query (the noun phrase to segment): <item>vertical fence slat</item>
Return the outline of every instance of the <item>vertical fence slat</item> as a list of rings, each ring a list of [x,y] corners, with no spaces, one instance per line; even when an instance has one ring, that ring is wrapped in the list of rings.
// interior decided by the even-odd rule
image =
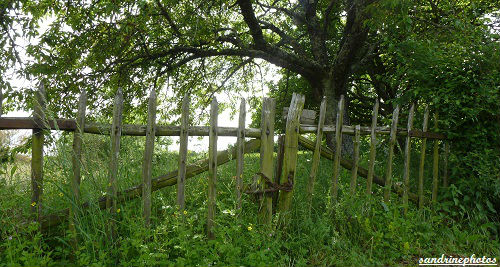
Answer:
[[[385,184],[384,195],[384,199],[385,203],[390,201],[390,197],[392,184],[392,169],[393,165],[394,147],[396,141],[397,133],[397,127],[399,115],[399,109],[400,111],[399,104],[393,111],[391,128],[390,135],[388,151],[388,160],[386,169]]]
[[[114,100],[113,115],[113,120],[111,130],[111,155],[109,171],[108,178],[108,186],[106,202],[106,207],[109,211],[111,215],[111,219],[109,223],[110,230],[109,235],[110,242],[111,241],[116,238],[116,218],[117,208],[116,204],[117,196],[117,180],[118,164],[122,124],[123,95],[121,88],[119,88],[116,95]]]
[[[450,151],[450,146],[449,141],[444,141],[444,152],[443,173],[443,187],[448,187],[448,159]]]
[[[79,100],[76,123],[76,128],[73,134],[73,147],[72,162],[73,174],[72,178],[70,182],[73,200],[74,200],[74,205],[71,205],[69,211],[70,211],[69,220],[69,228],[73,236],[72,241],[72,245],[75,252],[77,248],[76,220],[77,212],[78,208],[79,210],[80,198],[81,167],[82,144],[83,138],[83,131],[85,124],[85,120],[87,97],[86,90],[82,89]]]
[[[376,135],[376,131],[377,121],[379,106],[379,101],[377,98],[373,108],[372,117],[371,131],[370,136],[370,149],[369,164],[367,181],[367,185],[366,194],[371,196],[372,192],[372,187],[374,171],[376,152],[376,142],[377,144]]]
[[[281,134],[278,138],[278,148],[276,164],[274,174],[274,178],[273,182],[276,184],[280,184],[281,177],[282,175],[284,156],[284,146],[285,142],[284,141],[285,136]],[[273,214],[276,212],[278,201],[279,192],[277,191],[273,193]]]
[[[260,172],[272,181],[273,169],[274,138],[274,128],[275,106],[275,100],[272,98],[264,98],[262,103],[261,122],[261,137],[260,160]],[[272,196],[269,194],[263,194],[261,198],[261,203],[259,213],[260,223],[267,225],[271,225],[272,219]],[[263,189],[269,188],[266,182],[261,176],[260,183]]]
[[[242,98],[240,105],[239,119],[237,137],[237,151],[236,166],[237,164],[236,173],[236,189],[237,205],[237,209],[241,209],[242,205],[242,198],[241,198],[243,186],[243,179],[244,157],[245,130],[246,114],[246,102],[244,98]]]
[[[331,190],[331,201],[332,203],[336,202],[338,193],[338,183],[340,171],[340,163],[342,144],[342,132],[343,124],[344,102],[344,96],[342,95],[338,104],[337,116],[336,117],[335,140],[335,144],[336,146],[334,158],[333,175],[332,179],[333,179]]]
[[[439,168],[439,139],[435,139],[434,141],[433,154],[433,174],[432,195],[432,203],[435,203],[437,199],[438,187],[438,180],[439,172],[438,174]],[[438,130],[438,112],[434,113],[434,131],[437,132]]]
[[[300,119],[305,101],[305,97],[302,95],[293,93],[291,102],[288,113],[285,134],[285,143],[283,165],[283,172],[280,185],[290,185],[292,190],[288,191],[281,190],[279,198],[278,209],[280,213],[280,220],[285,227],[289,222],[291,204],[293,196],[293,188],[295,176],[297,159]]]
[[[419,170],[418,185],[418,206],[420,209],[423,207],[424,201],[424,176],[425,158],[425,154],[426,148],[427,138],[422,138],[422,142],[420,158]],[[425,108],[424,114],[423,127],[423,131],[426,132],[428,128],[428,125],[429,109],[427,105]]]
[[[310,211],[311,208],[315,182],[319,165],[321,153],[321,145],[323,132],[323,128],[325,119],[326,111],[326,97],[324,97],[322,101],[320,106],[320,110],[318,122],[318,126],[316,136],[316,140],[315,149],[313,155],[312,163],[310,173],[307,189],[308,205]]]
[[[406,215],[408,208],[408,193],[409,189],[410,167],[411,144],[411,131],[413,126],[414,108],[414,104],[412,104],[409,111],[407,127],[407,133],[405,149],[404,171],[404,175],[403,180],[404,181],[403,188],[403,198],[404,214]]]
[[[358,173],[356,172],[358,171],[359,157],[360,136],[360,125],[356,125],[355,130],[354,146],[353,165],[351,173],[350,190],[351,195],[355,194]]]
[[[36,220],[40,222],[41,217],[42,205],[43,183],[43,151],[44,137],[42,129],[34,129],[32,132],[32,149],[31,172],[32,197],[31,200],[31,211],[36,216]],[[34,118],[38,126],[42,127],[45,122],[46,94],[43,82],[41,82],[38,89],[35,93],[34,106]]]
[[[2,116],[3,112],[3,92],[1,87],[0,89],[0,117]]]
[[[150,94],[148,104],[148,115],[145,146],[143,165],[142,173],[143,179],[142,195],[143,201],[143,214],[145,226],[149,227],[150,223],[151,211],[151,190],[152,168],[152,163],[153,157],[155,136],[156,120],[156,95],[154,87]]]
[[[177,204],[181,212],[185,209],[185,186],[186,170],[188,143],[189,114],[189,109],[190,101],[189,94],[186,94],[183,99],[182,105],[181,122],[180,136],[179,155],[178,167],[177,188]]]
[[[215,96],[211,103],[210,120],[209,143],[209,157],[208,198],[207,235],[210,240],[215,238],[213,230],[216,208],[216,189],[217,167],[217,138],[218,134],[217,130],[218,124],[218,103]]]

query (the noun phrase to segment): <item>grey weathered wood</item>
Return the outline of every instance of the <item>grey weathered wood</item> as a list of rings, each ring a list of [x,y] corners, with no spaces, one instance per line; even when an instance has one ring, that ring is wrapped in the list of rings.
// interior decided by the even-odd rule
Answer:
[[[393,165],[394,147],[396,140],[396,134],[400,108],[399,105],[394,109],[392,117],[391,131],[388,148],[388,158],[385,177],[384,199],[385,203],[390,201],[390,197],[392,184],[392,171]]]
[[[157,99],[155,90],[153,88],[150,93],[148,104],[148,111],[147,128],[145,146],[144,156],[142,169],[143,185],[142,191],[143,209],[143,216],[146,227],[149,227],[150,223],[151,211],[151,194],[152,164],[154,148],[155,135],[156,113],[156,99]]]
[[[275,108],[276,104],[274,98],[264,98],[262,103],[261,122],[261,139],[260,162],[260,172],[272,181],[273,179],[273,165],[274,143],[274,130]],[[268,194],[264,194],[261,200],[259,213],[260,223],[270,226],[272,221],[272,195]],[[264,190],[268,188],[266,181],[261,176],[260,184]]]
[[[409,186],[410,170],[410,166],[411,144],[411,136],[408,134],[406,138],[405,155],[404,163],[403,190],[403,198],[404,214],[406,215],[408,208],[408,198]],[[414,104],[412,104],[409,111],[408,120],[408,127],[407,125],[408,132],[412,130],[413,125],[414,109]]]
[[[432,203],[434,203],[437,201],[439,170],[439,140],[434,140],[433,155],[433,174],[432,195]],[[434,131],[438,131],[438,112],[434,113]]]
[[[448,159],[450,151],[450,145],[448,141],[445,141],[444,147],[444,151],[443,170],[443,187],[448,187]]]
[[[242,205],[242,201],[241,197],[243,186],[243,177],[244,159],[244,155],[245,133],[246,111],[246,102],[244,98],[242,98],[240,105],[239,120],[238,124],[237,141],[236,150],[237,148],[236,166],[237,164],[236,171],[236,191],[237,205],[237,209],[241,209]]]
[[[32,149],[31,172],[31,184],[32,188],[31,209],[37,220],[40,221],[42,209],[43,180],[43,153],[44,135],[42,129],[39,128],[32,131]],[[43,125],[46,120],[45,112],[46,104],[46,94],[43,82],[41,82],[38,89],[35,93],[34,106],[34,113],[33,115],[36,125]]]
[[[367,182],[367,187],[366,194],[371,196],[372,192],[372,186],[374,171],[376,152],[376,146],[377,142],[376,137],[376,129],[379,106],[379,101],[377,98],[373,108],[372,117],[372,121],[370,137],[370,147],[369,164]]]
[[[353,166],[351,172],[350,191],[351,195],[354,195],[355,193],[357,182],[359,158],[360,135],[360,125],[356,125],[355,132],[354,145],[354,149]],[[373,179],[373,172],[372,174],[372,181]]]
[[[424,200],[424,175],[425,159],[425,155],[427,139],[423,137],[422,141],[419,170],[418,185],[418,191],[419,201],[418,206],[420,209],[423,208]],[[427,105],[424,112],[423,129],[424,132],[427,131],[428,125],[429,109]]]
[[[293,93],[286,124],[285,135],[285,143],[283,163],[283,170],[280,185],[287,184],[292,186],[291,191],[280,191],[280,194],[278,204],[278,210],[280,213],[280,220],[283,225],[284,226],[288,225],[290,216],[290,209],[293,196],[293,186],[296,175],[297,154],[298,150],[299,126],[299,121],[305,101],[305,97],[302,95]]]
[[[425,137],[429,139],[447,139],[446,135],[441,133],[427,132],[423,132],[417,129],[413,129],[409,132],[411,137],[416,137],[421,138]],[[300,125],[300,134],[315,133],[317,130],[317,125]],[[390,135],[390,127],[384,126],[378,126],[375,131],[377,135]],[[344,125],[342,128],[342,133],[349,135],[355,135],[355,126]],[[337,128],[333,125],[326,125],[322,128],[324,133],[335,133]],[[360,135],[371,135],[371,127],[362,126],[360,130]],[[397,128],[397,136],[407,136],[409,131],[405,128]]]
[[[177,185],[177,204],[182,212],[185,208],[185,187],[186,167],[187,157],[188,143],[188,139],[189,131],[188,133],[189,123],[189,109],[190,101],[189,94],[186,94],[183,99],[182,106],[181,120],[181,124],[179,152],[178,170],[179,170]]]
[[[335,202],[337,200],[338,190],[338,183],[340,172],[340,160],[341,156],[342,138],[342,132],[341,130],[343,125],[344,103],[344,96],[342,95],[339,100],[336,121],[335,143],[336,147],[333,170],[333,180],[331,190],[331,201]]]
[[[318,122],[318,126],[316,134],[316,144],[313,155],[307,189],[308,205],[310,211],[311,208],[315,182],[319,165],[321,152],[321,146],[323,131],[323,127],[325,119],[326,111],[326,97],[324,97],[322,101],[320,106],[320,110]]]
[[[216,190],[217,168],[217,136],[218,114],[218,104],[216,98],[214,98],[211,103],[210,120],[209,150],[209,154],[208,191],[208,206],[207,229],[207,235],[210,240],[215,238],[213,230],[216,208]]]
[[[77,114],[77,128],[73,134],[73,148],[72,161],[73,175],[70,182],[73,197],[74,201],[74,205],[70,205],[69,228],[73,235],[72,242],[72,246],[74,251],[76,251],[78,242],[77,238],[76,225],[77,220],[76,216],[79,208],[80,202],[80,193],[81,171],[82,142],[83,140],[83,131],[85,124],[85,120],[87,97],[86,91],[82,89],[79,99],[78,109]]]
[[[316,111],[307,109],[303,109],[300,119],[300,123],[303,124],[309,125],[313,125],[316,117]],[[284,107],[283,109],[282,118],[286,120],[287,119],[289,107]]]
[[[152,179],[152,191],[154,191],[170,186],[176,185],[177,181],[178,170],[175,170]],[[48,229],[57,225],[64,221],[68,215],[68,208],[60,211],[44,216],[42,222],[42,229]],[[122,203],[142,196],[142,183],[139,184],[129,188],[118,193],[117,203]],[[205,158],[187,166],[186,178],[188,179],[205,172],[209,169],[209,159]],[[217,152],[217,164],[221,165],[229,162],[236,157],[236,150],[231,148],[226,150]],[[245,153],[255,153],[260,147],[260,139],[255,139],[245,142]],[[93,206],[97,206],[101,209],[106,209],[106,196],[100,198]],[[88,202],[82,204],[82,208],[87,208],[92,205]]]
[[[109,223],[110,230],[109,235],[110,240],[115,239],[116,237],[116,223],[115,223],[117,211],[117,206],[116,202],[117,196],[117,178],[119,155],[120,144],[122,125],[123,98],[123,94],[121,88],[119,88],[116,95],[114,100],[113,115],[113,119],[111,131],[111,155],[109,168],[108,181],[107,197],[106,206],[109,211],[111,215],[111,219]]]

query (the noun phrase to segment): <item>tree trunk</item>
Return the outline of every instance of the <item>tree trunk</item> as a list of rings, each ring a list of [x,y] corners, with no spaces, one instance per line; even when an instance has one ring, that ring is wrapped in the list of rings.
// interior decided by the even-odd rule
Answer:
[[[324,78],[323,81],[323,93],[327,100],[327,108],[325,120],[325,125],[335,125],[337,112],[338,102],[342,93],[339,93],[340,90],[335,86],[332,78]],[[352,136],[347,135],[343,135],[342,142],[342,149],[341,154],[343,157],[347,157],[352,158],[353,152],[353,143]],[[350,125],[349,98],[345,94],[344,121],[344,125]],[[334,133],[326,133],[326,142],[328,147],[335,151],[335,138]]]

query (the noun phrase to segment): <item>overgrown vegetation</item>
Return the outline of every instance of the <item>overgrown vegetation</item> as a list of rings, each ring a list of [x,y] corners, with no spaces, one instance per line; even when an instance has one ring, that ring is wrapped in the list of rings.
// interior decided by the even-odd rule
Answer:
[[[220,265],[243,266],[294,265],[298,266],[315,265],[387,265],[416,264],[419,257],[439,256],[443,254],[459,256],[482,255],[497,257],[500,247],[497,229],[499,221],[493,221],[484,213],[464,208],[460,190],[456,185],[441,190],[438,205],[418,211],[413,205],[407,216],[403,216],[400,198],[394,196],[388,205],[382,203],[382,190],[377,186],[373,197],[369,199],[364,195],[365,180],[360,177],[356,195],[352,196],[348,193],[350,171],[344,170],[341,177],[340,200],[329,214],[326,209],[332,172],[332,161],[322,159],[311,214],[307,212],[305,191],[312,155],[307,151],[299,151],[299,157],[292,220],[288,228],[282,230],[275,219],[271,230],[257,223],[258,205],[249,196],[245,196],[241,213],[235,209],[234,181],[235,161],[219,167],[215,240],[207,240],[205,235],[207,187],[206,173],[189,179],[186,188],[186,213],[180,214],[175,205],[175,186],[153,192],[153,217],[151,229],[143,227],[140,199],[119,205],[119,238],[113,247],[107,242],[106,229],[109,214],[92,204],[89,209],[81,210],[77,229],[79,240],[78,251],[74,253],[71,247],[71,236],[67,223],[57,227],[42,235],[36,223],[29,223],[29,169],[15,168],[20,162],[3,163],[10,172],[1,174],[0,193],[0,229],[1,233],[0,252],[0,265],[10,266],[17,265],[42,266],[76,264],[87,266],[119,265],[128,266],[197,266]],[[71,176],[71,144],[69,136],[63,136],[53,144],[54,148],[45,161],[44,213],[49,213],[71,205],[68,181]],[[83,164],[82,197],[92,203],[105,192],[109,154],[109,138],[85,134]],[[140,182],[143,138],[123,137],[118,185],[123,189]],[[156,145],[153,176],[177,169],[177,154]],[[259,170],[259,154],[248,154],[245,163],[245,183]],[[376,174],[383,175],[386,155],[382,143],[378,154]],[[396,156],[395,178],[401,182],[402,159]],[[416,181],[419,154],[415,152],[412,168],[412,182]],[[190,162],[206,156],[192,153]],[[364,140],[361,151],[367,151],[368,142]],[[362,164],[366,164],[368,155],[362,154]],[[453,168],[452,178],[458,170]],[[425,177],[431,177],[430,171]]]

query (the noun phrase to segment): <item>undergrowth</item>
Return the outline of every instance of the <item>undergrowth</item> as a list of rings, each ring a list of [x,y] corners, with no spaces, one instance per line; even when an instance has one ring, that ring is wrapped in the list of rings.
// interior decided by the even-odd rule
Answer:
[[[443,254],[467,257],[471,255],[493,257],[499,257],[498,222],[475,211],[461,208],[456,187],[440,188],[438,204],[419,210],[412,204],[407,215],[403,215],[400,199],[393,193],[390,204],[382,202],[382,189],[374,184],[374,196],[365,196],[365,180],[360,176],[355,196],[348,193],[350,171],[344,169],[341,174],[339,199],[332,207],[328,207],[330,186],[332,177],[332,161],[321,159],[311,213],[307,207],[305,191],[312,157],[311,152],[299,151],[296,184],[290,224],[285,228],[278,224],[278,213],[274,218],[272,228],[258,224],[258,204],[248,195],[243,196],[243,210],[235,210],[235,160],[218,167],[217,206],[215,240],[207,240],[205,232],[207,197],[207,173],[186,180],[186,213],[180,213],[176,207],[176,187],[172,186],[153,192],[152,223],[150,228],[144,228],[140,199],[134,199],[119,205],[118,225],[118,239],[110,245],[106,230],[110,219],[107,212],[99,209],[95,201],[103,195],[107,184],[109,149],[109,138],[86,135],[82,163],[82,199],[91,203],[88,209],[80,209],[77,222],[78,244],[76,252],[71,245],[72,236],[66,222],[42,235],[37,224],[29,220],[30,195],[29,170],[26,166],[12,167],[19,163],[4,163],[0,184],[0,266],[56,266],[74,264],[85,266],[119,265],[124,266],[304,266],[417,265],[419,257],[439,257]],[[68,182],[71,177],[71,147],[70,136],[64,136],[54,142],[44,161],[44,213],[48,214],[72,206]],[[120,157],[119,184],[121,190],[141,182],[143,138],[123,137]],[[152,169],[154,177],[177,169],[177,153],[167,151],[158,137]],[[246,154],[244,176],[246,184],[259,169],[259,154]],[[376,175],[384,176],[386,153],[381,145],[377,154]],[[418,153],[414,153],[412,165],[412,191],[416,192]],[[401,182],[403,162],[400,155],[395,161],[394,172],[395,182]],[[189,163],[205,157],[205,153],[189,153]],[[426,189],[431,188],[431,167],[426,167]],[[361,166],[367,166],[367,155],[362,155]],[[431,157],[427,157],[427,166],[432,166]],[[367,151],[365,142],[361,151]]]

